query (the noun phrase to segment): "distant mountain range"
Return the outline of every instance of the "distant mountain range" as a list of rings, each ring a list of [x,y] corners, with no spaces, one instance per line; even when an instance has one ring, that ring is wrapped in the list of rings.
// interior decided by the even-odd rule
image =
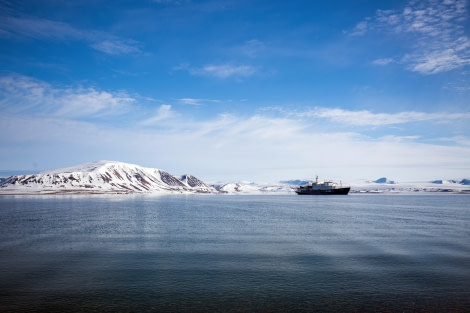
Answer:
[[[396,183],[392,180],[387,179],[386,177],[381,177],[383,178],[380,178],[372,182],[374,182],[380,184],[394,184]]]
[[[0,186],[0,193],[26,194],[37,193],[44,194],[57,193],[183,193],[187,194],[196,193],[218,193],[218,191],[192,175],[184,175],[181,177],[176,177],[161,169],[146,168],[136,165],[119,162],[103,161],[89,163],[68,168],[60,169],[29,175],[17,175],[4,179]]]
[[[383,177],[375,180],[362,180],[352,181],[348,183],[343,183],[342,185],[349,185],[351,188],[350,194],[359,193],[381,194],[402,193],[470,193],[469,179],[451,180],[439,180],[428,182],[407,182],[403,183],[394,181]],[[223,184],[219,184],[215,186],[219,191],[231,194],[266,194],[270,193],[283,194],[293,194],[293,187],[307,184],[309,180],[286,180],[279,183],[271,183],[239,182],[232,182]]]
[[[470,185],[470,179],[462,179],[460,180],[436,180],[432,181],[432,183],[437,184],[457,184],[466,185]]]
[[[184,175],[180,177],[176,177],[161,169],[145,168],[137,165],[120,162],[100,161],[67,168],[27,175],[16,175],[5,178],[0,178],[0,194],[96,194],[117,193],[121,194],[134,193],[157,194],[195,194],[206,193],[245,194],[293,194],[293,187],[307,184],[309,180],[288,180],[275,183],[229,182],[210,185],[191,175]],[[470,193],[470,179],[448,180],[436,180],[429,182],[401,183],[383,177],[372,181],[365,180],[350,182],[351,193],[390,193],[413,192],[447,192]]]

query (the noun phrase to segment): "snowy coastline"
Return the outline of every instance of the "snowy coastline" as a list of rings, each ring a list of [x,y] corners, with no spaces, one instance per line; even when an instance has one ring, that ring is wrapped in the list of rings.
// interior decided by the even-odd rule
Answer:
[[[415,182],[393,183],[378,183],[374,181],[364,180],[360,180],[342,184],[351,188],[350,194],[381,194],[426,193],[466,193],[470,194],[470,186],[462,184],[458,182],[445,182],[441,184],[430,182]],[[265,183],[243,182],[234,183],[216,184],[215,188],[228,194],[293,194],[293,189],[296,185],[285,183]]]
[[[137,165],[120,162],[106,161],[99,161],[51,171],[27,175],[17,175],[1,178],[0,183],[0,195],[31,195],[72,194],[145,194],[159,195],[180,194],[229,194],[233,195],[288,194],[294,194],[293,189],[300,185],[306,184],[309,180],[290,180],[272,183],[260,183],[243,181],[239,182],[220,182],[211,184],[206,183],[191,175],[185,175],[178,177],[159,169],[141,167]],[[444,193],[470,194],[470,179],[439,179],[428,182],[399,182],[383,177],[375,180],[359,180],[342,183],[351,187],[350,194]]]

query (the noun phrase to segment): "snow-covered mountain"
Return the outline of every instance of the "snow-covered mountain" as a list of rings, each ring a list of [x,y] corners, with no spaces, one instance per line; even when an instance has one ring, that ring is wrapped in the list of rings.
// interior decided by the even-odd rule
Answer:
[[[215,185],[215,187],[219,192],[229,194],[272,194],[270,193],[279,194],[288,194],[293,193],[292,185],[281,183],[265,183],[243,182],[234,182],[232,183],[223,183]]]
[[[294,194],[293,187],[306,184],[309,180],[288,180],[275,183],[235,182],[225,182],[211,186],[191,175],[184,175],[180,177],[176,177],[161,169],[147,168],[120,162],[100,161],[62,169],[44,172],[37,174],[12,176],[0,179],[0,194],[24,194],[77,193],[97,194],[106,193],[140,193],[163,194],[217,193],[246,195],[267,194]],[[428,182],[410,182],[406,183],[393,181],[386,178],[381,178],[374,180],[361,180],[342,183],[351,187],[351,193],[398,193],[421,192],[437,192],[470,193],[470,179],[462,179],[436,180]]]
[[[385,178],[381,178],[374,181],[362,180],[354,181],[350,182],[351,189],[351,193],[405,193],[428,192],[460,193],[470,193],[470,189],[466,183],[468,179],[455,180],[451,179],[447,180],[436,180],[424,182],[398,182],[389,180]]]
[[[392,180],[387,179],[386,177],[383,177],[378,179],[372,182],[375,182],[373,183],[384,184],[394,184],[396,183]]]
[[[191,175],[184,175],[180,178],[177,178],[167,172],[160,169],[146,168],[131,164],[121,162],[103,161],[89,163],[72,167],[43,172],[38,174],[11,176],[1,183],[0,188],[0,193],[28,194],[31,193],[218,193],[216,189],[206,184],[202,181]]]
[[[432,181],[433,184],[442,184],[440,185],[453,184],[470,185],[470,180],[468,179],[449,179],[447,180],[440,179]]]
[[[399,193],[470,193],[469,183],[470,179],[446,180],[440,180],[428,182],[398,182],[384,178],[380,178],[375,180],[359,180],[341,183],[351,187],[350,194],[359,193],[382,194]],[[214,186],[221,192],[228,194],[238,194],[242,195],[255,194],[294,194],[293,188],[297,186],[306,184],[309,180],[286,180],[278,183],[231,182],[224,183],[220,183]]]

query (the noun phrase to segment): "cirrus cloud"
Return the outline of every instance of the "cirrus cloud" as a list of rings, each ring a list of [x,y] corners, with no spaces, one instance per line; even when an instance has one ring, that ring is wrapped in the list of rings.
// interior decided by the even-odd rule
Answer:
[[[19,75],[11,75],[0,77],[0,106],[2,111],[16,114],[21,113],[44,115],[51,115],[59,117],[76,118],[94,118],[115,115],[121,115],[130,110],[131,106],[136,100],[125,92],[112,92],[104,91],[91,87],[86,88],[80,87],[56,88],[45,82],[28,77]]]
[[[175,67],[175,70],[186,70],[191,74],[197,76],[207,76],[224,79],[226,78],[233,77],[238,78],[251,76],[256,73],[256,69],[249,65],[243,65],[221,64],[211,64],[205,65],[201,67],[192,67],[185,64]]]
[[[112,55],[133,54],[141,52],[136,41],[127,39],[123,39],[101,31],[79,29],[69,24],[64,22],[25,16],[19,17],[8,16],[4,17],[0,17],[0,35],[5,36],[19,36],[37,39],[60,41],[79,41],[84,42],[94,49],[101,52]]]
[[[360,36],[370,32],[384,32],[399,36],[401,40],[407,39],[410,43],[408,52],[402,56],[400,61],[408,70],[424,74],[435,74],[448,71],[470,65],[470,41],[465,32],[464,24],[467,18],[467,0],[434,0],[418,1],[412,0],[401,10],[378,10],[375,15],[359,22],[352,31],[350,35]],[[378,61],[374,64],[384,65],[389,63]]]
[[[141,122],[140,124],[144,126],[151,126],[168,119],[177,116],[177,114],[172,110],[172,106],[167,104],[162,104],[157,110],[156,114],[153,116]]]
[[[432,113],[409,111],[394,113],[374,113],[367,110],[354,111],[335,108],[316,108],[313,110],[300,113],[300,116],[328,119],[334,122],[350,125],[363,126],[382,126],[420,122],[426,122],[430,121],[439,122],[448,122],[456,120],[469,119],[470,121],[470,113],[447,113],[443,112],[439,113]]]

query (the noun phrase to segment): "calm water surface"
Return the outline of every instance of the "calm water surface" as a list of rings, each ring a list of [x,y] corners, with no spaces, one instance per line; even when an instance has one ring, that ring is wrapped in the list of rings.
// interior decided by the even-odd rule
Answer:
[[[212,196],[111,196],[0,197],[0,311],[23,312],[64,312],[68,311],[101,312],[410,312],[468,312],[470,307],[470,195],[375,195],[323,196]]]

